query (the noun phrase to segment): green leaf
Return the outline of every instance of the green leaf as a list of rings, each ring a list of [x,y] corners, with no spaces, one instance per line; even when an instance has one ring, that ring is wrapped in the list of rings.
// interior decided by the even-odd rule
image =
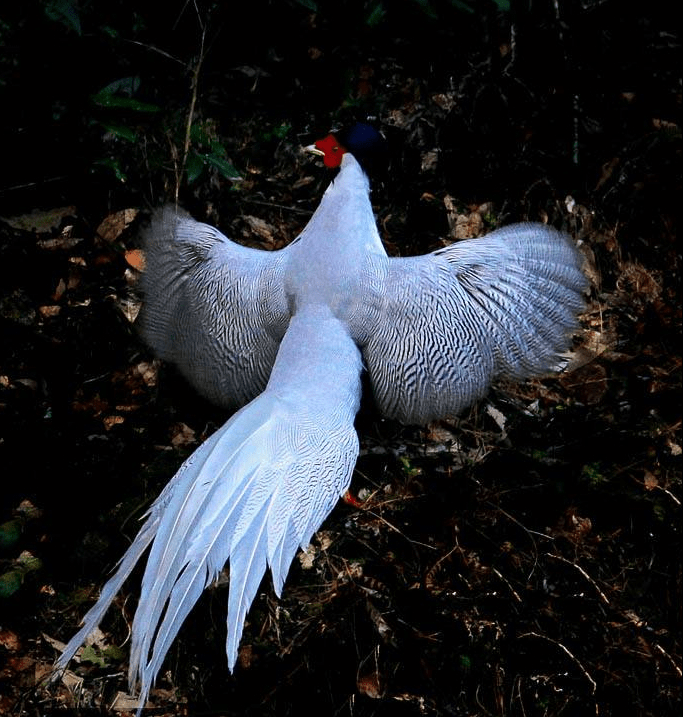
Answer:
[[[0,598],[8,598],[20,589],[23,579],[24,572],[20,570],[12,570],[8,572],[0,575]]]
[[[0,548],[7,548],[17,543],[22,531],[22,521],[18,519],[14,519],[6,522],[0,525]]]
[[[115,645],[111,645],[101,648],[91,645],[84,647],[80,655],[81,660],[95,665],[101,667],[107,667],[123,660],[127,652]]]
[[[432,19],[437,19],[437,14],[429,1],[430,0],[414,0],[416,3],[425,14]],[[456,0],[452,0],[455,5],[458,6],[461,4]]]
[[[106,658],[98,649],[91,645],[83,647],[80,656],[81,661],[90,663],[100,667],[105,667],[109,664]]]
[[[26,550],[13,562],[12,568],[0,576],[0,598],[7,598],[14,594],[20,589],[26,574],[38,570],[42,567],[42,562]]]
[[[581,473],[583,477],[587,478],[590,483],[594,486],[605,483],[610,479],[605,475],[602,463],[599,461],[583,465]]]
[[[16,561],[17,567],[25,573],[32,572],[42,569],[42,561],[28,551],[24,551]]]
[[[203,145],[208,145],[210,142],[210,138],[204,127],[201,123],[195,123],[191,125],[190,132],[190,137],[193,142]]]
[[[385,17],[386,13],[383,2],[380,1],[373,4],[368,13],[365,22],[368,27],[375,27],[379,25]]]
[[[111,39],[116,39],[119,37],[119,33],[116,29],[108,25],[104,25],[99,28],[105,34]]]
[[[189,154],[186,163],[185,170],[187,177],[188,184],[194,183],[202,173],[205,165],[204,159],[195,152]]]
[[[109,662],[114,663],[123,661],[127,657],[128,653],[127,651],[121,648],[116,645],[108,645],[103,651],[104,656]]]
[[[230,180],[240,180],[241,177],[233,165],[229,162],[215,155],[205,155],[205,161],[217,169],[221,175]]]
[[[45,14],[52,20],[58,22],[68,29],[74,31],[77,35],[81,36],[81,25],[77,2],[74,0],[49,0],[45,5]]]
[[[422,472],[421,468],[413,466],[409,458],[405,457],[400,457],[400,461],[402,465],[405,474],[409,477],[414,477],[421,474]]]
[[[95,166],[100,166],[108,169],[112,171],[115,175],[117,179],[123,183],[127,182],[127,176],[119,164],[118,160],[111,158],[105,158],[95,162]]]
[[[284,139],[291,129],[291,124],[287,122],[284,122],[279,125],[273,128],[272,133],[276,138],[280,139]]]
[[[468,14],[474,14],[474,8],[468,3],[464,2],[461,0],[452,0],[452,5],[459,10]]]
[[[102,125],[106,131],[118,138],[126,140],[130,142],[135,142],[137,139],[137,132],[132,128],[127,126],[107,123],[102,122]]]
[[[124,77],[113,81],[99,91],[96,95],[108,95],[119,94],[131,97],[138,91],[141,81],[139,76],[131,76],[129,77]]]
[[[122,109],[146,113],[153,113],[160,112],[161,108],[157,105],[150,103],[140,101],[130,97],[124,97],[117,95],[102,92],[91,96],[92,101],[99,106],[110,108]]]
[[[218,141],[211,141],[209,145],[212,155],[223,158],[227,158],[227,151],[223,145]]]

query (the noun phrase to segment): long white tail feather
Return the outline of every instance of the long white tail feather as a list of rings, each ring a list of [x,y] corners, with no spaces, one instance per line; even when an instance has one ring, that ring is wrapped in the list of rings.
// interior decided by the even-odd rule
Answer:
[[[360,398],[361,354],[340,322],[325,315],[294,318],[281,346],[274,372],[278,377],[263,393],[239,411],[188,458],[146,514],[148,518],[94,607],[86,615],[83,627],[68,644],[56,667],[64,667],[90,632],[94,630],[134,566],[152,541],[132,630],[129,683],[138,690],[143,706],[166,654],[181,625],[207,585],[214,581],[229,560],[230,568],[226,649],[229,669],[234,668],[245,619],[268,565],[279,596],[297,548],[304,547],[348,487],[359,449],[353,422]],[[300,370],[303,360],[312,372],[312,380],[302,380]]]
[[[268,427],[269,417],[254,408],[267,407],[268,399],[264,394],[235,415],[184,463],[174,480],[177,484],[172,502],[165,506],[155,541],[148,560],[141,588],[141,599],[134,618],[129,677],[131,684],[144,683],[142,671],[153,639],[155,639],[155,655],[159,654],[157,646],[165,645],[164,634],[175,625],[179,626],[198,596],[191,602],[180,602],[187,607],[180,619],[175,621],[169,605],[156,637],[154,630],[145,629],[147,625],[158,625],[170,594],[182,596],[182,588],[188,577],[179,586],[177,575],[193,575],[194,581],[188,588],[196,589],[200,582],[199,593],[214,579],[227,560],[229,553],[225,550],[220,567],[210,575],[202,561],[193,563],[201,552],[206,533],[210,531],[216,512],[232,499],[235,490],[242,486],[255,468],[237,465],[231,470],[235,457],[241,455],[251,463],[253,454],[247,450],[249,426],[255,427],[251,445],[257,442],[261,431]],[[206,545],[207,552],[214,548],[210,540]],[[176,634],[177,627],[168,640],[168,646]],[[260,418],[264,419],[261,424],[256,423]]]
[[[155,536],[158,521],[150,517],[139,532],[135,539],[119,563],[116,572],[103,587],[98,601],[88,612],[83,619],[82,627],[69,641],[55,664],[55,673],[64,669],[87,638],[98,626],[115,597],[141,557]]]

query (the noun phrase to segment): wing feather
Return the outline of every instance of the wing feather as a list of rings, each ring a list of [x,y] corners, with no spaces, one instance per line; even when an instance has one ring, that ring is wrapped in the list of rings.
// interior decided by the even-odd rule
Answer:
[[[375,331],[362,349],[378,405],[385,414],[405,422],[424,423],[434,418],[454,415],[485,394],[492,382],[501,377],[521,379],[553,368],[559,354],[568,347],[570,334],[576,327],[576,314],[580,311],[587,282],[580,269],[580,256],[568,237],[544,225],[522,224],[505,227],[482,238],[459,242],[425,256],[390,260],[383,298]]]
[[[197,222],[169,206],[155,214],[145,237],[146,269],[140,282],[145,300],[139,323],[143,337],[161,358],[175,364],[196,390],[215,404],[231,408],[242,405],[262,391],[266,384],[289,319],[289,308],[284,292],[284,275],[288,259],[287,249],[274,252],[251,249],[234,243],[213,227]]]

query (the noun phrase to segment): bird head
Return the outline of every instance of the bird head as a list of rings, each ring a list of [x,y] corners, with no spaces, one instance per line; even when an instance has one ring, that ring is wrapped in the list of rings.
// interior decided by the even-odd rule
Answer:
[[[340,166],[344,154],[348,152],[353,155],[366,172],[370,164],[374,165],[383,160],[386,152],[386,144],[382,135],[371,125],[364,123],[356,123],[351,126],[332,133],[305,148],[313,153],[323,157],[324,164],[329,168],[336,168]]]

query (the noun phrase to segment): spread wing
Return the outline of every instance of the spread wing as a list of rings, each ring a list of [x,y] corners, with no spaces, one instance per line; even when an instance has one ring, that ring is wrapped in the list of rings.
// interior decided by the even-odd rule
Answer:
[[[199,223],[167,206],[154,217],[146,236],[146,269],[141,281],[144,303],[139,322],[144,339],[162,359],[176,364],[197,391],[216,404],[229,407],[243,404],[262,391],[266,384],[281,340],[290,318],[283,285],[283,277],[288,251],[267,252],[244,247],[232,242],[213,227]]]
[[[485,394],[492,381],[501,377],[520,379],[552,369],[559,353],[567,349],[572,330],[576,328],[576,315],[583,306],[582,294],[587,282],[580,270],[580,256],[569,238],[544,225],[522,224],[505,227],[482,238],[464,241],[421,257],[391,259],[376,330],[362,349],[379,408],[387,415],[407,423],[420,423],[455,414]]]

